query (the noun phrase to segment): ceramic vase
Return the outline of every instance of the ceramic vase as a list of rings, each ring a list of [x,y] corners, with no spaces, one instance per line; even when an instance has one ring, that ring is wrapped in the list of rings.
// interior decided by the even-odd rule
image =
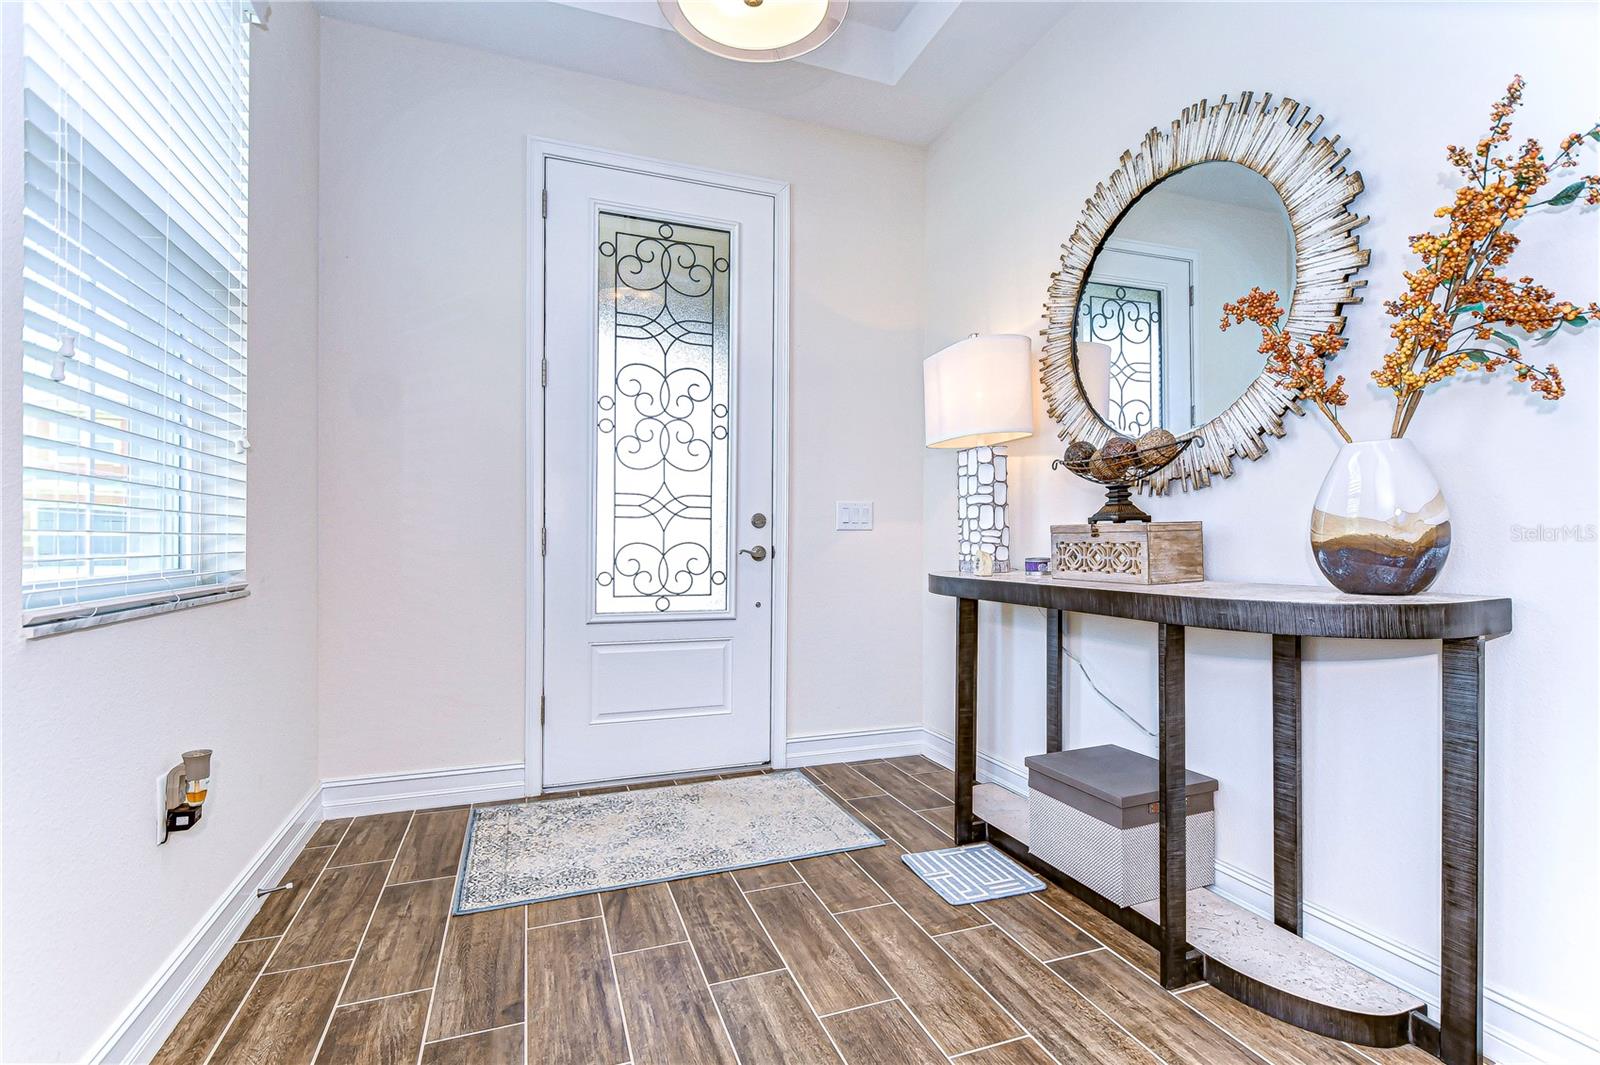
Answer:
[[[1311,520],[1311,545],[1319,568],[1334,587],[1351,594],[1406,595],[1422,592],[1435,580],[1448,555],[1451,534],[1448,510],[1436,479],[1408,439],[1384,439],[1343,445],[1321,485]]]

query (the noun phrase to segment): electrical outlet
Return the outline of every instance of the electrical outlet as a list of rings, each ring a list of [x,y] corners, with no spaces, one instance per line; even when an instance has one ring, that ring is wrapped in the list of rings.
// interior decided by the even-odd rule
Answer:
[[[866,531],[873,529],[874,519],[873,512],[874,504],[870,501],[837,501],[836,506],[836,531]]]

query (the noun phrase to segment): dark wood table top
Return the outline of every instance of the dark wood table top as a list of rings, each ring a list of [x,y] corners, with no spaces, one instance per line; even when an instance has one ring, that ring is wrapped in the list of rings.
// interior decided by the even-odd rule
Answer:
[[[1363,639],[1453,639],[1500,636],[1512,630],[1512,603],[1510,598],[1431,593],[1409,596],[1367,596],[1346,594],[1327,586],[1208,581],[1151,585],[1137,585],[1010,573],[986,577],[950,572],[929,573],[928,591],[940,595],[1194,627],[1272,634]]]

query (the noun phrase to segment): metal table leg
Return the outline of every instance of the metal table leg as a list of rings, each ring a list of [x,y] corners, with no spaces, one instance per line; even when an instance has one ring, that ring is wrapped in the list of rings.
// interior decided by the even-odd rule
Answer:
[[[958,619],[956,681],[954,837],[957,846],[976,841],[980,837],[973,818],[972,795],[975,779],[977,742],[976,729],[978,603],[976,599],[960,598],[958,602]]]
[[[1064,632],[1064,612],[1059,610],[1046,610],[1045,664],[1045,698],[1046,754],[1062,750],[1063,736],[1062,697],[1063,693],[1063,660],[1062,644]]]
[[[1186,817],[1185,708],[1185,627],[1160,623],[1158,627],[1158,661],[1159,833],[1161,861],[1160,888],[1160,972],[1162,986],[1173,990],[1186,984]]]
[[[1274,635],[1272,641],[1274,858],[1274,918],[1277,925],[1297,935],[1303,935],[1303,883],[1301,793],[1301,637]]]
[[[1481,843],[1482,729],[1484,714],[1485,638],[1444,639],[1442,655],[1442,869],[1441,1014],[1440,1058],[1449,1065],[1478,1065],[1482,1052],[1482,854]]]

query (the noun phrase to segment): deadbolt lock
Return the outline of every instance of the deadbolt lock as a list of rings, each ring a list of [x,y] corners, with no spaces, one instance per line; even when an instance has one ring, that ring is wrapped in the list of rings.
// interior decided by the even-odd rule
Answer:
[[[755,513],[750,520],[753,528],[760,529],[765,527],[768,519],[764,513]]]

